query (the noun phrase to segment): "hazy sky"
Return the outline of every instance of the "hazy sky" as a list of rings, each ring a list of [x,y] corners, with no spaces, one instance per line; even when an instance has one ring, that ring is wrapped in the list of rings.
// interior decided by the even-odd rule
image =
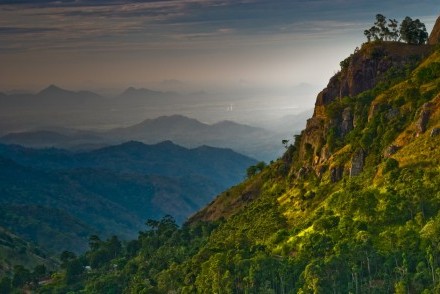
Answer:
[[[373,24],[375,14],[381,13],[390,18],[402,19],[406,15],[420,19],[426,24],[429,31],[440,12],[439,0],[205,0],[160,0],[138,1],[111,0],[107,1],[87,0],[0,0],[0,90],[25,89],[40,89],[50,84],[54,84],[71,89],[121,88],[131,86],[155,87],[165,80],[161,85],[172,85],[175,79],[202,88],[207,85],[231,85],[243,83],[268,86],[294,85],[303,82],[323,86],[339,66],[339,62],[364,41],[363,30]]]

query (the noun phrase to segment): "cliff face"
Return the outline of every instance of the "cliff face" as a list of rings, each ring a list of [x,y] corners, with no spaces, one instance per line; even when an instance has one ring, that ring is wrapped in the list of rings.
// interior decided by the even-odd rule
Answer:
[[[436,22],[432,31],[429,37],[428,42],[429,45],[435,45],[440,43],[440,17],[438,18],[437,18]]]
[[[348,106],[330,116],[329,104],[339,99],[346,97],[351,99],[362,92],[374,88],[378,83],[387,78],[389,70],[402,70],[414,61],[419,60],[431,52],[432,47],[428,45],[419,46],[393,42],[365,43],[361,49],[357,49],[351,56],[341,63],[341,71],[331,78],[326,88],[319,93],[316,100],[314,114],[307,122],[306,128],[302,133],[299,154],[300,161],[305,165],[310,166],[319,174],[323,171],[323,164],[331,157],[330,147],[327,142],[329,134],[336,138],[342,138],[356,126],[356,120],[355,111]],[[358,174],[362,169],[362,161],[365,156],[362,151],[357,150],[352,156],[355,160],[354,167],[346,171],[353,175]],[[335,181],[340,178],[341,168],[337,167],[337,171],[330,170]]]

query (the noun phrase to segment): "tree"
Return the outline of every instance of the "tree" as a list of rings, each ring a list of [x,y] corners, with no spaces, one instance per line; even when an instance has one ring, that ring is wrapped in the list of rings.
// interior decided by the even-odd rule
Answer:
[[[91,235],[89,238],[89,246],[92,251],[98,250],[102,242],[98,235]]]
[[[256,168],[257,168],[259,172],[264,171],[262,170],[266,167],[266,163],[263,161],[261,161],[256,164]]]
[[[257,167],[254,165],[250,166],[249,166],[246,171],[248,179],[249,178],[253,176],[257,173]]]
[[[60,260],[62,263],[61,267],[62,266],[64,268],[66,267],[68,262],[76,258],[76,257],[75,253],[68,251],[63,251],[60,255]]]
[[[364,30],[364,34],[367,38],[367,42],[370,42],[373,37],[371,30]],[[341,65],[342,67],[342,64]]]
[[[389,36],[392,41],[398,41],[400,37],[399,31],[398,28],[398,21],[395,19],[389,19],[388,27],[389,29]]]
[[[366,37],[368,42],[372,41],[381,41],[386,40],[397,41],[402,40],[410,44],[423,44],[427,42],[428,36],[425,25],[418,19],[414,20],[407,16],[402,22],[399,27],[397,19],[387,19],[383,14],[377,14],[374,24],[370,29],[364,30],[364,34]]]
[[[79,259],[75,259],[68,263],[67,267],[66,268],[66,273],[65,278],[67,283],[69,284],[77,281],[81,274],[83,273],[84,269],[84,268],[80,260]]]
[[[409,44],[425,44],[428,38],[428,34],[425,26],[419,19],[413,20],[408,16],[402,21],[402,22],[400,26],[400,33],[402,40],[403,40]]]
[[[113,258],[117,257],[117,255],[121,253],[122,247],[122,245],[120,241],[117,237],[118,236],[112,236],[106,243],[106,247],[112,257]]]
[[[376,20],[374,24],[369,30],[364,30],[364,34],[367,38],[368,42],[370,42],[373,38],[375,41],[382,40],[386,40],[391,39],[391,32],[389,28],[389,24],[387,27],[387,20],[385,16],[381,14],[377,14],[376,16]]]
[[[247,173],[247,177],[249,178],[255,175],[260,172],[262,172],[265,167],[266,167],[266,163],[263,161],[261,161],[256,164],[257,165],[249,166],[246,171]]]
[[[380,40],[386,40],[389,38],[390,32],[387,26],[387,22],[386,17],[381,14],[377,14],[376,17],[375,27],[378,29],[378,32]]]

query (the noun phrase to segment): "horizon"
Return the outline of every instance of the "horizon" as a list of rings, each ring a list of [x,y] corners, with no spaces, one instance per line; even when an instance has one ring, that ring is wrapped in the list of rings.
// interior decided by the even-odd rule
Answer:
[[[0,92],[34,92],[53,84],[61,88],[75,91],[84,90],[107,94],[114,93],[130,87],[182,92],[261,87],[274,90],[292,87],[304,83],[323,88],[332,74],[339,70],[339,62],[351,53],[364,42],[363,29],[370,27],[377,12],[400,21],[410,12],[412,18],[420,18],[430,32],[439,12],[435,1],[421,1],[415,4],[410,1],[331,1],[258,1],[254,0],[232,1],[204,0],[172,1],[124,1],[120,0],[98,1],[15,1],[0,0],[0,61],[2,65],[0,73],[4,78],[0,82]]]
[[[134,1],[112,0],[103,1],[65,0],[18,1],[0,0],[0,76],[0,92],[7,94],[36,94],[54,87],[82,95],[41,95],[35,100],[32,95],[24,95],[2,100],[4,106],[0,114],[0,134],[57,127],[87,130],[99,130],[132,125],[142,121],[168,115],[179,114],[210,124],[226,120],[274,130],[284,118],[294,116],[302,117],[314,107],[317,94],[326,86],[330,78],[340,70],[340,62],[367,41],[362,31],[373,24],[377,12],[400,21],[410,12],[412,18],[420,18],[430,33],[437,16],[437,4],[432,0],[426,0],[416,3],[408,0],[368,1],[281,0],[276,2],[265,0],[172,0]],[[104,98],[100,100],[86,92],[96,93]],[[291,130],[306,123],[296,121]],[[158,92],[139,94],[144,89]],[[292,135],[293,131],[287,129],[282,132]],[[132,95],[126,95],[129,89],[134,89]]]

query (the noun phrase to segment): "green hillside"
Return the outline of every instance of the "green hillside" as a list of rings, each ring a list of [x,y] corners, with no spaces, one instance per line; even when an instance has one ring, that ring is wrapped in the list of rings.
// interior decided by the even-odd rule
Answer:
[[[85,252],[88,247],[88,237],[95,234],[105,238],[115,235],[124,240],[135,238],[147,218],[159,218],[172,213],[180,224],[190,215],[208,203],[221,191],[243,179],[247,167],[257,161],[227,149],[214,148],[205,146],[193,149],[183,148],[168,141],[154,145],[147,145],[136,142],[129,142],[88,152],[75,153],[68,151],[50,148],[46,149],[32,149],[14,145],[0,145],[0,224],[18,236],[43,248],[52,255],[58,255],[65,250],[71,251],[77,254]]]
[[[40,268],[40,271],[43,267],[46,271],[40,274],[44,275],[50,271],[58,267],[58,265],[56,261],[48,257],[47,252],[13,234],[2,226],[0,226],[0,280],[5,277],[12,277],[14,272],[23,267],[34,270]],[[2,291],[2,286],[0,281],[0,291]],[[30,270],[28,274],[31,274]]]
[[[83,290],[87,293],[426,293],[440,293],[440,108],[440,49],[427,45],[410,45],[392,42],[367,43],[341,64],[341,69],[318,96],[314,113],[304,130],[281,158],[242,183],[222,193],[205,208],[197,213],[180,229],[169,216],[157,221],[148,221],[146,230],[140,233],[138,239],[124,245],[113,239],[101,240],[93,239],[86,254],[69,262],[50,285],[39,289],[43,293],[62,293]]]

